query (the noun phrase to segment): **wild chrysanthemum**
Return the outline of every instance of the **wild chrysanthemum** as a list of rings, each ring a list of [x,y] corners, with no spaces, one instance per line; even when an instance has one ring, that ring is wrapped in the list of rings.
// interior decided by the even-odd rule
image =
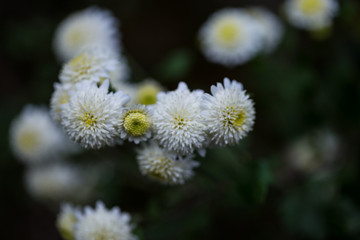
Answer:
[[[59,26],[56,31],[53,44],[56,53],[59,59],[64,62],[76,56],[83,47],[94,46],[94,45],[107,47],[115,51],[119,51],[120,45],[118,27],[118,22],[109,11],[100,9],[96,7],[91,7],[72,14],[65,19]]]
[[[189,179],[194,175],[193,168],[198,166],[200,164],[197,162],[192,160],[193,156],[192,155],[188,155],[184,157],[179,157],[174,154],[167,151],[161,148],[155,143],[151,143],[150,145],[141,147],[143,148],[137,150],[137,159],[141,173],[162,183],[174,185],[179,184],[184,184],[185,181]]]
[[[162,87],[159,83],[152,79],[146,79],[140,84],[139,84],[136,95],[136,100],[138,104],[149,105],[155,104],[157,100],[157,94],[164,89]]]
[[[203,107],[204,109],[203,115],[212,143],[216,145],[221,146],[228,144],[234,144],[239,142],[239,140],[246,136],[253,126],[255,118],[255,111],[253,102],[243,89],[242,84],[234,80],[232,82],[227,78],[224,79],[224,84],[218,83],[217,86],[211,86],[211,95],[207,94],[204,95]]]
[[[56,163],[42,166],[35,166],[29,169],[26,173],[25,180],[25,184],[29,193],[35,198],[40,200],[53,202],[70,201],[82,201],[89,197],[91,190],[91,185],[84,171],[77,167],[70,164],[62,163]]]
[[[203,92],[199,90],[191,92],[184,82],[180,82],[176,90],[165,93],[161,92],[159,93],[157,102],[154,106],[154,138],[159,142],[161,146],[180,155],[185,155],[193,152],[196,150],[202,149],[206,140],[206,125],[204,124],[201,112],[201,100]]]
[[[60,73],[59,78],[61,83],[66,84],[75,84],[85,80],[94,82],[98,83],[111,78],[111,74],[115,71],[118,66],[119,62],[116,55],[112,53],[109,49],[102,47],[90,47],[86,48],[77,55],[67,63],[63,67]]]
[[[53,119],[59,121],[60,123],[61,119],[61,106],[66,103],[68,103],[70,98],[70,94],[69,92],[74,89],[74,85],[70,84],[65,84],[55,83],[54,86],[55,89],[52,95],[50,102],[50,113]]]
[[[261,47],[261,36],[258,30],[258,26],[252,17],[244,11],[240,9],[231,8],[227,8],[216,12],[204,23],[200,30],[199,35],[201,47],[204,54],[208,60],[217,63],[230,67],[244,63],[254,57],[259,51]]]
[[[137,144],[142,141],[149,139],[151,135],[152,123],[152,118],[151,113],[147,107],[143,105],[136,105],[131,107],[123,108],[120,118],[119,125],[119,134],[121,139],[126,139],[134,142]]]
[[[262,51],[265,53],[269,53],[273,51],[278,45],[283,35],[283,28],[282,24],[276,15],[275,15],[268,10],[264,8],[260,7],[253,7],[248,9],[249,13],[258,24],[262,40]]]
[[[20,115],[12,123],[10,129],[10,144],[15,155],[21,160],[28,163],[35,163],[53,159],[68,151],[67,147],[70,145],[69,141],[61,129],[51,118],[47,109],[30,105],[27,105]]]
[[[123,105],[129,100],[128,96],[119,91],[114,94],[109,92],[109,81],[105,80],[99,88],[94,82],[84,81],[76,85],[76,91],[71,92],[69,102],[63,105],[61,122],[65,130],[71,139],[79,143],[82,147],[89,148],[98,149],[107,145],[113,145],[118,135],[118,123]]]
[[[133,226],[130,222],[131,218],[129,214],[124,212],[121,212],[119,208],[115,207],[110,210],[106,209],[103,203],[99,201],[96,205],[95,210],[89,207],[85,207],[84,213],[78,215],[78,220],[75,226],[75,240],[133,240],[137,239],[132,233]]]
[[[69,204],[62,204],[60,213],[59,214],[57,218],[56,225],[60,233],[64,240],[75,240],[75,230],[74,226],[77,221],[77,216],[79,213],[79,209],[76,208]]]
[[[285,4],[285,10],[287,17],[291,24],[297,27],[309,30],[317,30],[329,27],[333,18],[337,14],[338,8],[338,3],[334,0],[287,0]]]

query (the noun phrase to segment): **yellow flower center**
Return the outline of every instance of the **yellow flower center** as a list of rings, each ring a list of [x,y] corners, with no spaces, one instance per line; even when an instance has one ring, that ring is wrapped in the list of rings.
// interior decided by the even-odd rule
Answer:
[[[299,1],[301,11],[306,14],[313,14],[317,13],[323,9],[324,7],[324,1],[322,0],[300,0],[300,3]]]
[[[97,123],[98,118],[93,115],[91,111],[89,112],[83,113],[85,114],[79,117],[81,121],[83,121],[86,127],[89,128],[95,126]]]
[[[155,104],[157,100],[157,93],[161,90],[158,86],[152,85],[145,85],[141,87],[140,87],[137,93],[137,100],[139,104],[148,105]]]
[[[157,161],[156,163],[156,167],[154,168],[149,170],[148,175],[158,180],[167,180],[164,178],[166,178],[164,174],[169,167],[172,161],[166,158],[162,158]]]
[[[79,45],[84,42],[84,35],[81,31],[77,31],[73,30],[74,31],[70,32],[69,37],[69,42],[70,42],[75,45]]]
[[[228,106],[222,111],[223,123],[227,125],[231,125],[235,126],[239,128],[244,124],[246,119],[246,115],[244,111],[242,110],[238,110],[238,111],[232,106]]]
[[[75,57],[69,62],[69,66],[72,67],[74,72],[79,76],[85,75],[89,74],[89,70],[91,69],[94,62],[94,60],[90,58],[84,53],[81,54]]]
[[[77,220],[74,214],[70,213],[68,214],[67,214],[61,219],[60,220],[57,225],[58,228],[60,233],[65,240],[74,240],[74,225],[77,221]]]
[[[181,116],[178,114],[174,117],[175,123],[173,124],[175,124],[174,128],[178,129],[182,129],[186,124],[185,119]]]
[[[150,126],[150,122],[146,114],[142,112],[136,112],[138,111],[133,112],[131,111],[125,116],[124,123],[124,127],[126,131],[130,134],[134,136],[140,136],[144,134],[149,130]]]
[[[235,42],[241,34],[241,30],[239,26],[237,24],[230,20],[225,20],[219,24],[217,32],[217,38],[220,43],[227,46],[233,46]]]
[[[20,135],[19,139],[19,143],[22,148],[26,150],[30,150],[34,148],[38,143],[38,140],[37,135],[35,131],[25,131]]]

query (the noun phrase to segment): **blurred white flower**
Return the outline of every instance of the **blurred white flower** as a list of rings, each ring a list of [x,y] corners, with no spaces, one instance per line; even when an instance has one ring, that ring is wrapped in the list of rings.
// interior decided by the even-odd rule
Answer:
[[[15,155],[21,160],[27,163],[37,163],[50,160],[57,158],[61,155],[72,151],[71,147],[71,143],[62,130],[51,118],[49,112],[46,108],[27,105],[16,119],[13,120],[10,129],[10,144]]]
[[[137,159],[141,173],[162,183],[171,185],[182,184],[189,179],[194,175],[193,168],[198,166],[200,164],[197,162],[192,160],[194,155],[187,155],[184,157],[180,157],[161,148],[155,143],[151,143],[150,145],[144,146],[137,151]]]
[[[111,49],[101,47],[87,47],[67,63],[63,67],[60,73],[59,78],[61,83],[66,84],[75,84],[80,82],[86,80],[98,83],[111,78],[111,74],[114,74],[119,66],[120,63],[117,55],[112,53]]]
[[[75,230],[74,226],[77,221],[77,215],[80,213],[78,208],[76,208],[69,204],[62,204],[60,213],[57,217],[56,225],[63,239],[68,240],[75,240]]]
[[[193,152],[196,150],[202,149],[206,140],[206,126],[203,121],[203,118],[201,114],[201,101],[204,91],[198,90],[191,92],[184,82],[180,82],[177,89],[166,93],[160,92],[157,96],[158,100],[154,107],[154,115],[153,119],[154,125],[154,138],[159,142],[161,146],[180,155],[185,155]]]
[[[27,170],[25,178],[25,184],[29,193],[35,198],[39,200],[57,203],[63,201],[73,201],[77,202],[86,200],[90,196],[93,185],[93,183],[88,175],[85,174],[87,173],[74,165],[63,163],[54,163],[46,165],[32,167]]]
[[[232,82],[227,78],[224,79],[224,84],[218,83],[216,85],[211,86],[211,95],[207,94],[204,94],[203,106],[204,110],[203,115],[212,143],[218,146],[222,146],[228,144],[236,144],[252,130],[255,118],[255,111],[253,102],[243,89],[242,84],[234,80]]]
[[[75,88],[73,84],[67,84],[55,83],[54,86],[54,91],[52,94],[50,102],[50,112],[51,116],[54,120],[61,121],[61,106],[66,103],[68,103],[70,98],[70,94],[69,92]]]
[[[291,144],[288,148],[286,153],[286,157],[291,166],[298,170],[306,172],[311,172],[315,171],[332,164],[336,159],[339,156],[340,144],[338,137],[331,131],[322,129],[317,131],[313,133],[308,134],[298,139]]]
[[[71,92],[69,102],[63,105],[62,110],[62,119],[61,123],[70,138],[85,148],[99,149],[107,145],[113,145],[118,135],[118,123],[123,105],[129,100],[128,96],[119,91],[115,93],[109,93],[109,81],[105,80],[101,86],[97,87],[96,83],[84,81],[76,85],[76,90]]]
[[[150,110],[144,105],[135,105],[131,107],[123,108],[121,115],[119,119],[119,134],[121,139],[126,139],[137,144],[142,141],[145,141],[151,137],[152,122],[152,118]]]
[[[138,86],[135,84],[127,82],[118,82],[114,85],[111,86],[117,91],[121,91],[130,96],[130,100],[126,103],[126,106],[132,106],[137,104],[136,97],[137,90]],[[114,84],[113,82],[112,84]]]
[[[75,239],[78,240],[120,240],[133,240],[137,239],[132,233],[133,225],[130,223],[131,217],[128,213],[121,212],[119,208],[115,207],[110,210],[106,209],[103,203],[99,201],[96,205],[95,210],[89,207],[85,207],[84,213],[78,215],[78,221],[75,225]]]
[[[84,47],[97,45],[107,47],[117,52],[120,50],[120,35],[118,31],[118,22],[109,11],[100,9],[96,7],[90,7],[86,9],[72,14],[62,21],[56,31],[53,43],[56,55],[63,62],[67,61],[77,55]]]
[[[287,0],[285,3],[285,10],[287,17],[291,24],[299,28],[310,30],[317,30],[329,27],[331,24],[333,17],[337,14],[338,8],[338,4],[336,0]]]
[[[110,83],[111,87],[117,90],[119,90],[119,88],[123,83],[129,79],[130,75],[130,69],[128,65],[127,60],[122,56],[118,56],[117,61],[115,67],[111,72],[110,70],[110,77],[109,75]]]
[[[265,53],[271,53],[277,47],[281,40],[283,36],[283,28],[282,24],[276,15],[266,9],[262,7],[252,7],[248,9],[250,14],[258,24],[262,39],[262,51]]]
[[[242,64],[254,57],[259,51],[261,47],[261,35],[259,32],[258,25],[250,15],[241,9],[230,8],[226,8],[213,13],[210,17],[203,25],[200,30],[199,35],[201,47],[204,54],[209,61],[224,65],[230,67]]]
[[[157,95],[159,92],[164,90],[162,86],[156,81],[152,79],[145,79],[144,81],[140,83],[137,89],[136,98],[136,100],[138,104],[149,105],[155,104],[157,100]]]

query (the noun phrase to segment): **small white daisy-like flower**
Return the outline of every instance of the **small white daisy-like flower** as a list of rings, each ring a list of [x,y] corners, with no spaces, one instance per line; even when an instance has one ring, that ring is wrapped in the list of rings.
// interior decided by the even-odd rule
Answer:
[[[288,18],[291,24],[297,27],[309,30],[317,30],[329,27],[333,18],[337,13],[338,9],[338,5],[337,1],[333,0],[287,0],[285,3],[285,11]]]
[[[148,140],[151,136],[152,122],[152,118],[150,110],[146,106],[142,105],[136,105],[131,107],[123,108],[120,118],[119,125],[119,134],[121,139],[126,139],[134,142],[137,144],[142,141]]]
[[[283,28],[282,24],[276,15],[272,13],[268,10],[264,8],[260,7],[253,7],[248,9],[250,14],[259,25],[259,30],[261,34],[262,38],[262,51],[266,53],[270,53],[277,47],[281,40],[283,35]]]
[[[119,67],[119,62],[117,56],[112,53],[111,50],[103,47],[90,47],[84,49],[81,53],[76,56],[63,66],[59,76],[60,81],[64,84],[75,84],[85,80],[100,83],[106,79],[110,79],[113,72],[117,71],[117,67]]]
[[[127,213],[121,212],[119,208],[115,207],[109,210],[106,208],[102,202],[98,201],[95,210],[89,207],[85,207],[84,213],[78,215],[78,221],[75,225],[75,239],[78,240],[134,240],[138,239],[132,234],[133,226],[130,222],[132,217]]]
[[[118,125],[119,119],[123,105],[129,100],[128,96],[119,91],[115,93],[109,93],[109,81],[105,80],[99,88],[94,82],[84,81],[76,85],[76,91],[71,92],[69,102],[63,105],[61,123],[67,133],[73,141],[80,143],[80,145],[86,148],[98,149],[108,145],[113,145],[118,135]]]
[[[151,143],[150,145],[141,147],[143,148],[137,150],[137,159],[141,173],[162,183],[171,185],[184,184],[185,181],[189,179],[194,175],[193,168],[198,166],[200,164],[197,162],[192,160],[194,155],[188,155],[184,157],[179,157],[174,154],[167,151],[161,148],[155,143]]]
[[[60,123],[61,119],[61,106],[66,103],[68,103],[70,98],[70,94],[69,92],[74,89],[74,85],[70,84],[66,84],[56,83],[54,85],[54,89],[55,89],[52,95],[50,102],[50,114],[53,119],[59,121]]]
[[[12,123],[10,129],[10,144],[15,155],[21,160],[28,163],[36,163],[53,159],[63,154],[67,153],[67,148],[71,142],[66,137],[62,130],[51,118],[48,110],[44,108],[27,105],[20,115]]]
[[[180,155],[185,155],[193,152],[196,150],[202,149],[206,140],[206,125],[204,124],[201,112],[201,100],[203,95],[203,91],[198,90],[191,92],[184,82],[180,82],[177,89],[166,93],[160,92],[157,96],[158,100],[154,107],[153,121],[154,123],[154,138],[159,142],[161,146]]]
[[[204,24],[201,28],[199,34],[202,51],[209,61],[224,65],[230,67],[242,64],[255,56],[259,51],[261,47],[261,35],[259,32],[258,26],[252,17],[244,10],[232,8],[227,8],[215,12]]]
[[[62,204],[60,213],[57,217],[56,225],[63,239],[68,240],[75,240],[75,230],[74,226],[77,221],[77,216],[79,213],[79,209],[74,207],[70,204]]]
[[[136,98],[137,103],[139,104],[148,105],[152,105],[156,103],[157,99],[157,94],[161,91],[163,91],[163,88],[159,83],[152,79],[146,79],[141,83],[140,83],[137,89]]]
[[[218,83],[217,86],[211,86],[211,95],[207,94],[204,95],[203,107],[204,109],[203,116],[205,120],[212,143],[218,146],[222,146],[228,144],[235,144],[239,142],[239,140],[246,136],[253,126],[255,118],[255,111],[253,102],[243,89],[242,84],[234,80],[232,82],[227,78],[224,79],[224,84]]]
[[[25,180],[25,184],[29,193],[35,198],[40,200],[58,203],[62,201],[82,201],[88,198],[91,192],[92,185],[90,180],[88,181],[87,175],[79,167],[64,163],[56,163],[48,165],[31,167],[26,173]]]
[[[54,48],[57,55],[60,60],[65,62],[77,55],[83,47],[98,45],[107,47],[115,51],[119,51],[120,45],[118,27],[118,22],[109,11],[100,9],[96,7],[91,7],[84,10],[72,14],[62,21],[57,29],[54,38]]]

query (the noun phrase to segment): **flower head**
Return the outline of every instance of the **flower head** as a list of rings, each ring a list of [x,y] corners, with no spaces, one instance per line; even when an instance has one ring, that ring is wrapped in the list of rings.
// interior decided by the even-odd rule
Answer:
[[[94,82],[84,81],[76,85],[76,91],[71,92],[69,102],[62,107],[62,120],[61,122],[65,130],[72,140],[79,142],[82,147],[89,148],[98,149],[107,145],[113,145],[118,135],[118,121],[123,105],[129,100],[128,96],[119,91],[114,94],[108,92],[109,86],[109,81],[105,80],[99,88]]]
[[[136,238],[132,233],[133,226],[130,223],[131,218],[129,214],[124,212],[121,212],[119,208],[115,207],[110,210],[106,209],[103,203],[99,201],[96,205],[95,210],[89,207],[85,207],[84,212],[78,215],[78,220],[75,226],[75,239],[78,240],[135,240]]]
[[[77,55],[83,47],[94,46],[94,45],[108,47],[118,52],[120,45],[118,27],[118,22],[109,11],[100,9],[96,7],[91,7],[72,14],[65,19],[59,26],[56,31],[54,39],[54,48],[58,58],[62,61],[67,61]]]
[[[77,221],[77,216],[79,213],[79,209],[76,208],[69,204],[63,204],[61,207],[61,211],[57,218],[57,220],[56,224],[59,231],[62,237],[66,240],[75,240],[75,230],[74,226]]]
[[[149,110],[146,106],[142,105],[135,105],[135,106],[124,108],[120,117],[119,128],[120,134],[120,138],[135,142],[137,145],[140,141],[144,141],[151,137],[152,122],[152,118],[151,114]]]
[[[211,87],[211,95],[207,94],[204,95],[204,99],[203,106],[204,110],[203,115],[212,141],[215,145],[222,146],[226,144],[234,144],[239,142],[239,140],[246,136],[253,126],[255,118],[255,111],[253,102],[243,89],[242,84],[234,80],[232,82],[227,78],[224,79],[224,84],[219,83],[215,86]]]
[[[261,47],[261,36],[258,30],[258,26],[252,17],[244,11],[240,9],[230,8],[226,8],[214,13],[201,28],[199,34],[202,50],[207,59],[210,61],[224,65],[229,67],[241,64],[251,59],[257,54]]]
[[[74,89],[74,85],[70,84],[65,84],[55,83],[54,86],[55,89],[52,95],[50,103],[50,114],[53,119],[59,121],[60,123],[61,119],[61,106],[64,104],[68,103],[70,98],[70,94],[69,92]]]
[[[158,100],[154,107],[154,138],[159,142],[161,146],[170,151],[172,151],[180,155],[185,155],[191,153],[204,147],[204,144],[206,140],[206,126],[203,121],[201,113],[201,100],[203,92],[199,90],[191,92],[184,82],[180,82],[177,89],[166,93],[160,92],[158,95]]]
[[[272,13],[268,10],[264,8],[260,7],[253,7],[248,9],[249,13],[258,24],[259,29],[262,39],[262,51],[266,53],[272,52],[277,46],[281,40],[283,33],[283,28],[282,24],[276,15]]]
[[[162,183],[167,184],[175,185],[176,184],[182,184],[193,176],[193,168],[199,166],[198,162],[192,161],[193,155],[188,155],[184,157],[180,157],[161,148],[155,143],[151,143],[150,145],[144,146],[138,150],[137,158],[140,170],[143,175],[146,175]]]
[[[27,105],[20,115],[12,123],[10,129],[10,142],[13,152],[19,159],[29,163],[36,163],[48,160],[58,157],[59,155],[67,153],[70,142],[60,128],[51,118],[47,109],[30,105]]]
[[[55,163],[42,166],[36,166],[31,168],[27,171],[25,179],[28,192],[35,198],[40,200],[52,202],[70,201],[82,201],[89,197],[92,186],[91,181],[88,181],[87,174],[79,168],[73,165],[64,163]]]
[[[86,48],[64,65],[60,73],[59,78],[62,83],[67,84],[75,84],[80,82],[86,80],[98,83],[111,78],[111,74],[116,71],[119,63],[117,56],[112,53],[109,49],[102,47],[90,47]]]
[[[286,14],[291,24],[297,27],[309,30],[317,30],[329,27],[332,19],[336,14],[338,10],[338,3],[334,0],[287,0],[285,4],[285,8]]]

